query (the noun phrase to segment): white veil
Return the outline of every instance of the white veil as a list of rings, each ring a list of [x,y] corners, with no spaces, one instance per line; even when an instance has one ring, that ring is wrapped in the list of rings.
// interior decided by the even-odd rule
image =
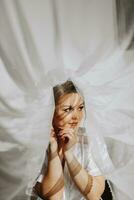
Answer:
[[[84,3],[80,0],[75,1],[70,4],[65,1],[32,1],[32,6],[30,1],[12,1],[2,0],[0,3],[0,33],[0,112],[0,157],[1,161],[0,170],[1,200],[13,200],[28,199],[33,185],[41,169],[49,139],[49,135],[54,108],[53,93],[52,87],[57,84],[62,83],[69,79],[73,81],[82,93],[85,99],[87,116],[85,125],[87,134],[92,142],[92,151],[95,159],[102,172],[112,184],[116,200],[132,200],[134,195],[133,187],[134,183],[133,166],[134,168],[134,138],[133,134],[134,126],[134,106],[133,102],[134,98],[133,90],[134,90],[133,78],[134,74],[133,62],[133,50],[126,51],[128,40],[124,42],[121,48],[117,47],[116,42],[115,5],[112,1],[103,0],[101,5],[94,1]],[[70,14],[66,11],[70,10]],[[109,23],[106,23],[108,18]]]

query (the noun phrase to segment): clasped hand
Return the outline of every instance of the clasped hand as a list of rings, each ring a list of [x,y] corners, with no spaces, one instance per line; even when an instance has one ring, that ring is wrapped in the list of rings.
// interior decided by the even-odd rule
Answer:
[[[73,129],[69,128],[63,128],[65,129],[60,129],[57,134],[55,133],[54,129],[51,130],[50,141],[50,148],[52,153],[56,151],[58,152],[58,148],[59,146],[61,147],[63,152],[64,152],[70,149],[75,145],[77,141],[77,137],[76,134]]]

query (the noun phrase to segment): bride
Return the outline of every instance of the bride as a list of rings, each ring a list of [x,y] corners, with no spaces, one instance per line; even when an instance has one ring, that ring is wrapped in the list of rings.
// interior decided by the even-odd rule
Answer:
[[[72,81],[69,80],[64,83],[53,88],[54,94],[55,106],[55,110],[52,123],[53,125],[51,132],[49,145],[47,149],[46,156],[41,172],[33,189],[34,195],[37,199],[64,200],[82,200],[86,199],[95,200],[103,199],[104,194],[104,190],[106,190],[105,183],[106,182],[104,177],[94,161],[90,149],[90,144],[88,141],[84,127],[80,127],[82,121],[86,115],[86,110],[85,106],[84,99],[77,88]],[[110,195],[109,200],[113,198]]]

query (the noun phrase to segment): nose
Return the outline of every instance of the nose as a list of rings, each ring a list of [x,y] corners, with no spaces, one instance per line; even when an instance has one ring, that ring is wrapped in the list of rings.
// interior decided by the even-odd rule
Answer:
[[[78,121],[78,115],[77,111],[74,110],[72,115],[72,119],[76,121]]]

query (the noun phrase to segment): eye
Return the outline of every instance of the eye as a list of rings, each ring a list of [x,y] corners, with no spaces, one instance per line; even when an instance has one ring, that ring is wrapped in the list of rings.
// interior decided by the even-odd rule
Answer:
[[[69,112],[70,110],[70,108],[68,108],[63,110],[66,112]]]
[[[80,106],[79,109],[80,111],[84,109],[84,106]]]
[[[70,107],[63,110],[66,112],[69,112],[73,109]]]

